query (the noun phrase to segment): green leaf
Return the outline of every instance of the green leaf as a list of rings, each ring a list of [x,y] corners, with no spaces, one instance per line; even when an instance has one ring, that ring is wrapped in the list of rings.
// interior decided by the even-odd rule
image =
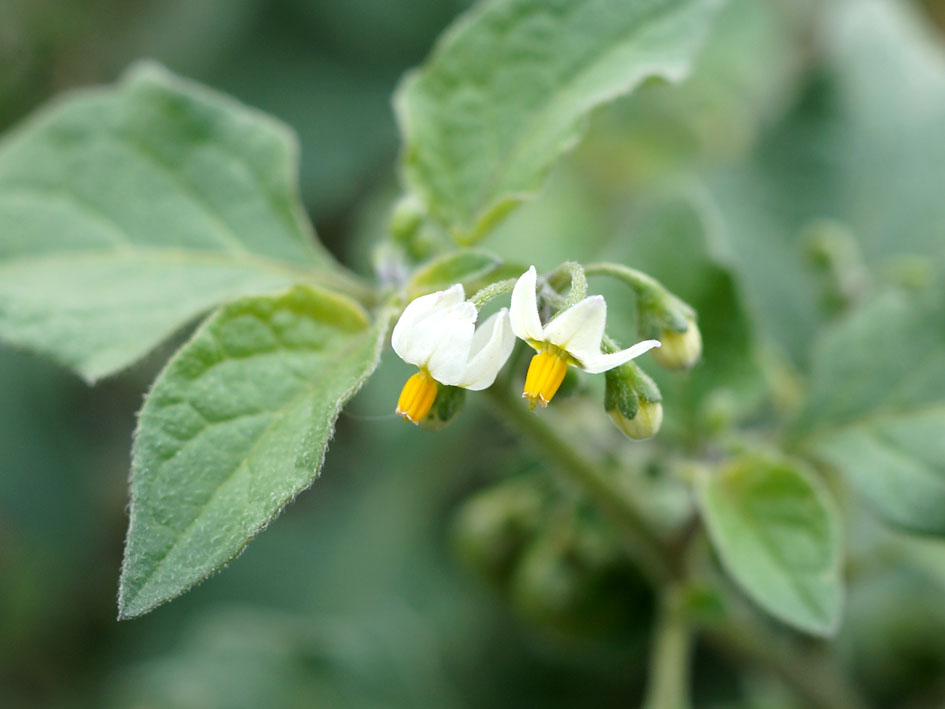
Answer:
[[[945,288],[935,287],[924,293],[887,292],[824,334],[815,346],[809,398],[796,424],[801,446],[815,458],[840,470],[885,519],[906,529],[945,535],[945,332]]]
[[[285,127],[224,97],[183,81],[152,65],[137,67],[117,87],[78,92],[40,112],[0,144],[0,339],[50,355],[92,381],[131,364],[183,325],[220,302],[251,293],[279,289],[306,279],[349,290],[351,283],[316,240],[295,194],[296,152],[294,138]]]
[[[624,0],[498,0],[483,4],[452,26],[424,68],[408,77],[396,94],[395,103],[406,146],[403,158],[404,175],[408,185],[460,243],[474,243],[514,207],[538,191],[555,159],[578,142],[585,129],[587,116],[595,107],[630,91],[652,76],[676,81],[685,76],[717,3],[712,0],[657,0],[645,3],[628,3]]]
[[[137,616],[189,589],[238,555],[251,538],[317,477],[340,408],[355,393],[376,366],[386,330],[386,321],[373,326],[362,308],[344,297],[300,286],[282,294],[247,298],[225,306],[204,324],[170,362],[158,378],[141,411],[133,454],[131,515],[119,594],[120,617]]]
[[[719,472],[703,475],[698,484],[699,503],[712,541],[727,571],[756,603],[777,618],[803,631],[824,636],[832,635],[839,625],[843,598],[840,572],[841,554],[838,515],[827,493],[816,480],[792,463],[758,457],[745,457]]]
[[[941,200],[941,167],[945,160],[945,143],[940,136],[945,117],[945,58],[940,41],[921,20],[913,4],[886,0],[844,0],[824,4],[825,19],[818,25],[823,53],[792,109],[760,141],[750,160],[710,176],[707,183],[718,204],[719,236],[752,302],[761,328],[802,366],[806,366],[811,342],[825,319],[818,284],[804,251],[803,237],[811,223],[826,217],[849,226],[865,266],[881,277],[897,269],[905,259],[945,262],[945,200]]]
[[[866,260],[873,264],[905,251],[945,259],[945,242],[942,238],[945,214],[940,186],[945,149],[940,130],[945,120],[945,55],[939,35],[914,5],[890,0],[847,0],[829,5],[831,13],[826,47],[830,47],[829,75],[835,86],[832,121],[819,138],[818,149],[834,143],[833,168],[843,173],[843,183],[832,197],[860,240]]]

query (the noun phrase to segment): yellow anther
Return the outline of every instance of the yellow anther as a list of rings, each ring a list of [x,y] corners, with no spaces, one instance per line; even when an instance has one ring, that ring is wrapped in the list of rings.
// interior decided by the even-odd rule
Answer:
[[[417,424],[425,418],[431,409],[436,397],[438,389],[437,383],[426,370],[422,369],[407,380],[401,392],[396,409],[396,413],[412,423]]]
[[[527,374],[522,398],[528,398],[530,408],[534,408],[536,404],[545,407],[551,401],[564,379],[568,368],[568,361],[566,353],[553,348],[549,350],[544,350],[533,356]]]

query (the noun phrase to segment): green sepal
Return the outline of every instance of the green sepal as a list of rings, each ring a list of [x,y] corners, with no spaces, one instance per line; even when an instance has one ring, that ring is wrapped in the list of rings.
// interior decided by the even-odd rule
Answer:
[[[460,387],[448,386],[438,383],[438,391],[434,403],[427,416],[418,424],[423,428],[429,430],[439,430],[446,427],[460,412],[465,405],[466,395],[466,390]]]

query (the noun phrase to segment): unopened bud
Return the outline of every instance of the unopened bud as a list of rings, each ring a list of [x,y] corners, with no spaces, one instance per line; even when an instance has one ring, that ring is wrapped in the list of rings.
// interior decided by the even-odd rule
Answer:
[[[642,440],[654,436],[660,428],[663,416],[660,391],[654,381],[633,362],[629,362],[606,373],[605,396],[605,408],[617,426],[631,439]]]
[[[459,387],[438,384],[438,391],[430,412],[418,423],[420,427],[430,430],[439,430],[447,426],[461,411],[465,403],[466,390]]]
[[[651,350],[650,354],[659,365],[666,369],[674,370],[691,368],[700,358],[702,353],[702,340],[701,333],[694,318],[689,317],[687,321],[687,328],[683,331],[678,331],[674,329],[663,329],[659,336],[661,347]]]
[[[636,415],[632,418],[627,418],[617,409],[613,409],[609,413],[616,425],[630,438],[634,440],[643,440],[653,437],[659,430],[662,422],[663,414],[662,404],[657,402],[640,401]]]
[[[638,327],[642,336],[659,339],[661,343],[660,347],[650,351],[651,356],[661,367],[672,370],[689,368],[698,361],[702,353],[702,338],[696,320],[696,314],[691,306],[660,286],[655,286],[645,294],[638,298]]]
[[[400,198],[392,210],[389,222],[390,232],[396,242],[409,244],[417,233],[426,215],[426,210],[418,198],[411,194],[407,194]]]

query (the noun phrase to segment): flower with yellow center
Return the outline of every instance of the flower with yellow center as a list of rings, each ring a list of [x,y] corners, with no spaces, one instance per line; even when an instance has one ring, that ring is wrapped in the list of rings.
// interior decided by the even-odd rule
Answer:
[[[590,296],[563,311],[543,326],[539,316],[536,290],[537,275],[534,265],[516,281],[511,297],[510,320],[512,331],[537,351],[530,362],[523,393],[532,408],[536,405],[547,406],[561,385],[570,364],[590,373],[601,373],[618,366],[660,345],[659,340],[645,340],[619,352],[601,353],[601,346],[606,320],[606,302],[601,295]]]
[[[406,381],[398,401],[395,413],[416,424],[427,416],[436,398],[439,384],[475,390],[485,389],[491,385],[513,349],[515,340],[509,322],[509,312],[504,308],[489,318],[477,329],[475,325],[478,315],[477,307],[465,299],[463,285],[457,284],[448,289],[417,298],[409,304],[394,327],[391,338],[393,349],[405,362],[416,365],[420,370]]]

